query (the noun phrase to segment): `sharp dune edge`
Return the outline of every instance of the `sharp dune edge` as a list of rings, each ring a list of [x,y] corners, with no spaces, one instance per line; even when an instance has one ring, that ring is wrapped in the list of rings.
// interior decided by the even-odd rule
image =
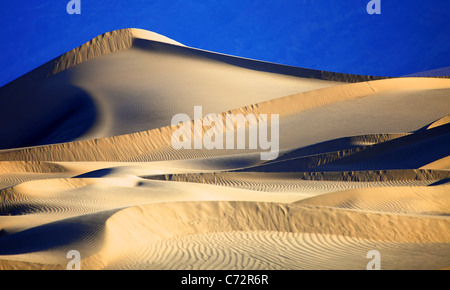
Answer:
[[[296,68],[213,53],[188,47],[158,34],[138,29],[125,29],[107,33],[49,62],[0,89],[0,223],[0,269],[66,269],[68,250],[81,252],[81,269],[366,269],[368,252],[375,249],[381,253],[381,269],[444,269],[450,267],[450,124],[450,80],[445,78],[388,78],[350,75]],[[179,126],[171,126],[171,118],[178,113],[192,114],[195,105],[203,106],[203,116],[213,112],[224,120],[227,114],[280,114],[279,156],[276,160],[262,161],[259,150],[175,150],[171,145],[171,135]],[[192,136],[204,135],[210,128],[204,127],[201,132],[191,131]]]

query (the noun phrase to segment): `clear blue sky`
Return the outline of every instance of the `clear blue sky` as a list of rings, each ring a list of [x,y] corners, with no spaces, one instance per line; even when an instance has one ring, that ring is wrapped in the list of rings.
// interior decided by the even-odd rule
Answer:
[[[111,30],[133,27],[154,31],[193,47],[250,58],[302,67],[348,73],[390,76],[399,76],[427,70],[450,66],[450,0],[381,0],[381,15],[369,15],[366,11],[367,0],[149,0],[81,0],[81,15],[69,15],[66,11],[67,0],[15,0],[2,2],[0,12],[0,87],[9,82],[48,61],[88,41],[98,35]]]

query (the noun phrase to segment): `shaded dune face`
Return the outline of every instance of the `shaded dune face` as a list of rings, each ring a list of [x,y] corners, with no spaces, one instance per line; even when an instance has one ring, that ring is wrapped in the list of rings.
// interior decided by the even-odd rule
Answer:
[[[314,146],[307,147],[311,151],[302,152],[302,149],[295,150],[274,161],[255,167],[248,168],[243,171],[252,172],[293,172],[316,171],[320,172],[327,171],[334,171],[393,170],[397,170],[413,168],[419,168],[449,155],[449,150],[448,145],[450,141],[450,125],[447,124],[421,132],[404,136],[376,144],[363,146],[358,146],[348,149],[319,154],[313,154]],[[328,141],[327,144],[331,150],[332,141]],[[339,144],[342,140],[336,140],[334,144]],[[321,148],[322,143],[315,146]]]
[[[369,252],[375,250],[381,253],[381,269],[441,269],[450,267],[450,138],[450,80],[434,78],[386,78],[350,75],[291,67],[245,59],[190,48],[154,33],[135,29],[126,29],[107,33],[53,60],[0,89],[0,269],[67,269],[67,253],[74,250],[80,252],[82,269],[226,269],[249,270],[276,269],[366,269]],[[194,106],[202,106],[204,115],[215,112],[222,120],[229,114],[279,114],[279,153],[276,160],[260,160],[261,149],[174,149],[170,137],[180,126],[170,126],[174,114],[192,114]],[[232,130],[250,131],[248,127],[236,125]],[[209,128],[200,128],[201,135]]]
[[[14,126],[2,126],[0,129],[0,135],[9,137],[0,139],[0,149],[25,147],[66,142],[74,140],[83,135],[91,129],[97,118],[98,114],[96,105],[92,97],[85,91],[76,86],[68,85],[59,85],[51,88],[41,88],[38,92],[16,96],[9,101],[7,106],[2,106],[0,111],[2,123],[14,124]]]

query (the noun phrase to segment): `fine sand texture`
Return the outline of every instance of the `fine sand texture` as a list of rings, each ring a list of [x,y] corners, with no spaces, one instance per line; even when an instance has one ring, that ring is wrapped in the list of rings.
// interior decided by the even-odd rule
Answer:
[[[190,48],[158,34],[138,29],[125,29],[106,33],[30,72],[0,89],[0,269],[48,270],[72,267],[70,250],[80,253],[80,269],[212,270],[227,269],[236,270],[367,269],[372,260],[371,250],[380,253],[380,269],[444,269],[450,266],[450,78],[413,77],[391,78],[343,74],[278,65]],[[272,129],[278,128],[278,150],[274,160],[260,158],[269,149],[249,147],[250,139],[246,139],[244,148],[173,148],[172,135],[183,129],[187,136],[204,138],[211,133],[226,146],[227,133],[250,135],[254,127],[263,125],[263,119],[227,127],[226,122],[229,114],[268,116],[268,133],[274,143]],[[191,127],[170,123],[176,114],[189,115]],[[194,106],[202,106],[202,115],[194,121]],[[209,122],[212,117],[215,123],[196,128],[198,122]],[[279,127],[274,126],[274,115],[278,115]]]

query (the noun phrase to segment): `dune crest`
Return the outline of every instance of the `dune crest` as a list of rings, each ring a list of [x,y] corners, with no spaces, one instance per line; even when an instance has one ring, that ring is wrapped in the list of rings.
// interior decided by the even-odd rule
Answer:
[[[133,46],[133,41],[136,39],[141,39],[161,42],[176,45],[182,45],[182,44],[159,34],[150,31],[139,29],[124,29],[120,30],[117,30],[100,35],[79,47],[66,53],[53,61],[54,66],[51,74],[54,75],[77,65],[81,63],[103,55],[129,49]]]

